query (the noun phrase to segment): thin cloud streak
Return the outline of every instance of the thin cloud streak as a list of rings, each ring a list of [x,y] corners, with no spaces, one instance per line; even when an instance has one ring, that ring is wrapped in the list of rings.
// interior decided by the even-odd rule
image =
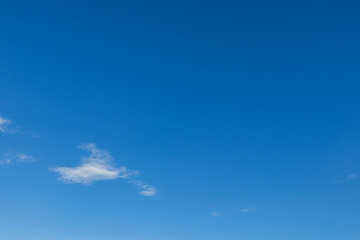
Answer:
[[[235,215],[251,212],[256,211],[258,209],[257,206],[255,206],[250,208],[236,209],[232,209],[227,211],[223,211],[221,212],[215,211],[211,212],[211,215],[215,217],[231,215],[237,214]]]
[[[251,208],[245,208],[240,211],[244,213],[247,212],[251,212],[257,210],[257,207],[253,207]]]
[[[33,156],[18,152],[10,151],[7,153],[6,153],[4,157],[0,161],[0,165],[8,165],[16,163],[30,163],[38,161],[38,160],[33,157]]]
[[[119,178],[126,179],[130,183],[134,185],[139,189],[139,193],[145,196],[155,196],[157,192],[155,187],[147,184],[140,180],[135,179],[139,175],[139,171],[135,170],[131,170],[125,167],[116,168],[113,158],[108,151],[102,150],[97,148],[95,144],[91,143],[80,144],[79,148],[90,152],[90,156],[82,158],[81,164],[76,167],[57,167],[49,169],[60,174],[59,180],[60,180],[66,183],[77,183],[81,184],[90,185],[97,181],[110,180],[114,180]]]

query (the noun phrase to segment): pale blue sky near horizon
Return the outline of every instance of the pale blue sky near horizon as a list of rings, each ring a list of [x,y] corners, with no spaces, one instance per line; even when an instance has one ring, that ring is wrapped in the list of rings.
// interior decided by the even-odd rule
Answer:
[[[360,3],[356,1],[59,1],[6,1],[0,1],[0,240],[93,240],[98,239],[123,240],[240,240],[360,240],[360,107],[360,47]]]

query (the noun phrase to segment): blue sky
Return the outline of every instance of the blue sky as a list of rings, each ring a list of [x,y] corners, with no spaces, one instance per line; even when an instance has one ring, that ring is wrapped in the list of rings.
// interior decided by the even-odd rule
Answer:
[[[1,1],[0,6],[0,239],[15,240],[93,240],[97,239],[116,240],[201,240],[256,240],[360,240],[360,134],[360,59],[359,2],[351,1],[140,1]]]

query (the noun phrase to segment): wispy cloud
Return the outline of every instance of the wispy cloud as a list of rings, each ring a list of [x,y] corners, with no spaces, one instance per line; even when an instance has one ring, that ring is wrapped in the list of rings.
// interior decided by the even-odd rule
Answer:
[[[347,175],[345,179],[346,180],[352,180],[357,178],[357,175],[355,174],[349,174],[351,175]]]
[[[91,154],[87,157],[82,158],[81,164],[76,167],[57,167],[50,169],[60,174],[59,180],[63,181],[67,183],[77,183],[89,185],[96,181],[108,180],[112,180],[120,178],[125,179],[130,183],[134,185],[139,189],[139,193],[145,196],[152,196],[156,195],[157,191],[155,187],[147,184],[141,180],[135,179],[140,172],[136,170],[131,170],[125,167],[116,168],[113,158],[109,152],[101,149],[98,149],[95,144],[91,143],[80,144],[79,148],[87,151]]]
[[[210,214],[215,217],[221,216],[221,214],[215,211]]]
[[[241,212],[245,212],[243,213],[247,212],[251,212],[257,210],[257,207],[254,207],[250,208],[245,208],[241,209]]]
[[[138,187],[140,191],[139,193],[142,195],[147,196],[155,196],[157,192],[157,189],[153,186],[149,185],[144,182],[140,180],[137,180],[129,179],[129,183],[131,183]]]
[[[9,152],[5,154],[5,155],[0,161],[0,165],[7,165],[17,163],[30,163],[38,161],[33,156],[25,154],[19,152],[9,151]]]
[[[12,123],[12,121],[8,119],[1,116],[0,117],[0,132],[4,133],[11,132],[10,128],[9,130],[9,125],[13,124]]]
[[[232,209],[225,211],[215,211],[211,212],[211,215],[215,217],[231,215],[237,214],[236,215],[244,213],[252,212],[257,210],[257,206],[253,206],[255,207],[248,208],[236,209]]]
[[[344,179],[337,180],[333,182],[335,183],[342,183],[356,179],[358,176],[355,174],[351,174],[347,175]]]
[[[21,131],[21,129],[9,119],[4,117],[0,115],[0,133],[7,133],[14,134],[29,135],[33,137],[34,138],[36,138],[41,137],[36,132],[32,131]]]

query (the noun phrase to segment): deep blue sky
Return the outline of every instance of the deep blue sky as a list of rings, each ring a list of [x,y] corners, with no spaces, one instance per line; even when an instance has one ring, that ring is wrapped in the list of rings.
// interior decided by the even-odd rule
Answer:
[[[360,240],[360,162],[360,47],[360,5],[358,1],[104,1],[6,1],[0,2],[0,118],[12,121],[0,130],[0,239],[13,240],[119,240],[241,240]],[[140,171],[139,180],[156,188],[156,196],[139,195],[139,185],[126,178],[94,182],[90,185],[60,181],[56,167],[77,167],[88,154],[77,147],[83,143],[95,143],[97,147],[110,152],[117,170],[121,166]]]

